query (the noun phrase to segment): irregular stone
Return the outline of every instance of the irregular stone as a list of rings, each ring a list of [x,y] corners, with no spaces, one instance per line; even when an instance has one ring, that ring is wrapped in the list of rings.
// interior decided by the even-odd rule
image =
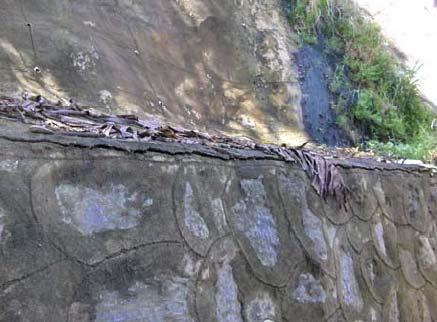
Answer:
[[[93,320],[91,318],[93,309],[92,309],[91,305],[83,303],[77,302],[75,302],[71,304],[71,305],[68,312],[68,320],[66,321],[85,322],[89,322]]]
[[[213,241],[227,233],[228,229],[222,201],[222,195],[225,188],[225,184],[230,173],[226,168],[220,167],[215,168],[199,166],[200,167],[187,166],[178,173],[175,186],[175,201],[176,217],[178,221],[181,232],[185,240],[195,252],[205,256]],[[211,178],[218,179],[219,179],[211,182]],[[210,178],[205,181],[205,177]]]
[[[305,186],[305,178],[300,174],[292,172],[293,173],[280,174],[278,180],[278,184],[281,196],[286,207],[289,212],[293,213],[294,208],[299,207],[304,207],[306,203]]]
[[[339,228],[337,227],[339,226],[334,225],[327,220],[323,220],[324,234],[328,243],[330,249],[331,251],[334,247],[334,244],[335,238]]]
[[[240,298],[242,296],[240,292],[233,266],[237,266],[234,262],[241,259],[241,255],[233,240],[229,237],[224,237],[213,243],[207,256],[203,261],[197,276],[196,289],[196,310],[198,313],[198,320],[207,322],[218,321],[222,319],[228,321],[241,321],[242,308]]]
[[[437,286],[437,260],[434,248],[436,244],[435,237],[430,238],[425,236],[418,236],[416,243],[416,254],[419,267],[420,271],[427,281],[433,284],[433,286]]]
[[[327,322],[347,322],[347,320],[344,314],[340,308],[339,310],[338,310],[325,321]]]
[[[197,276],[197,275],[200,270],[202,263],[202,261],[195,258],[189,254],[186,253],[181,263],[182,267],[183,265],[183,270],[186,275],[186,276],[190,277]]]
[[[326,297],[325,292],[320,282],[321,281],[316,280],[312,274],[308,273],[304,273],[299,276],[299,280],[297,288],[293,291],[293,299],[301,303],[325,303]]]
[[[304,209],[303,214],[303,225],[305,233],[312,242],[313,246],[313,250],[316,255],[320,261],[328,261],[328,251],[322,228],[322,221],[316,216],[308,209]]]
[[[290,225],[287,220],[289,210],[282,202],[277,183],[277,175],[283,171],[274,164],[267,161],[263,167],[241,166],[237,168],[238,180],[231,180],[226,192],[225,209],[229,225],[241,248],[242,252],[254,273],[259,279],[267,284],[283,287],[288,283],[291,277],[289,272],[294,271],[296,266],[304,260],[303,250],[295,235],[290,229]]]
[[[361,251],[366,243],[372,240],[372,235],[370,229],[370,224],[367,222],[357,218],[358,217],[354,217],[347,223],[346,228],[348,239],[350,243],[353,248],[357,253],[361,253]],[[385,247],[384,241],[382,239],[380,248],[386,252]],[[378,232],[378,240],[383,235],[382,232]]]
[[[351,251],[346,248],[347,239],[344,232],[336,237],[335,246],[335,252],[337,275],[337,287],[339,299],[345,316],[349,319],[359,318],[361,316],[364,306],[364,301],[361,292],[360,285],[358,284],[357,275],[352,256]]]
[[[193,200],[194,196],[193,195],[193,191],[189,182],[186,182],[185,186],[184,203],[184,221],[185,225],[194,236],[201,239],[207,239],[209,236],[209,230],[204,220],[200,214],[194,209]]]
[[[363,303],[355,276],[352,259],[346,252],[342,252],[340,259],[340,293],[340,297],[345,305],[352,308],[358,312],[362,309]]]
[[[400,316],[398,304],[397,290],[397,286],[393,285],[390,291],[387,299],[385,302],[383,309],[383,321],[392,322],[399,322],[400,320]]]
[[[428,213],[433,217],[431,218],[437,218],[437,183],[435,180],[429,184],[429,188],[427,191],[426,198],[427,196],[426,201],[428,209]]]
[[[373,307],[370,307],[369,310],[367,317],[367,321],[372,322],[377,322],[382,321],[382,311],[381,309],[377,309]]]
[[[424,313],[425,311],[429,312],[430,318],[431,316],[431,321],[436,321],[437,319],[437,305],[436,307],[437,299],[437,289],[430,284],[427,284],[421,291],[424,296],[424,304],[423,304],[426,309],[424,309]],[[430,321],[425,321],[428,322]]]
[[[252,300],[246,305],[245,313],[246,317],[245,321],[252,322],[257,322],[274,321],[279,318],[277,311],[276,305],[267,293],[259,295],[254,299]]]
[[[343,225],[347,223],[351,219],[353,215],[352,210],[347,207],[348,206],[343,206],[339,203],[332,197],[327,197],[326,200],[321,200],[319,196],[314,193],[316,192],[312,191],[309,194],[307,191],[307,198],[309,207],[314,213],[318,213],[316,209],[322,208],[325,215],[333,224],[338,225]]]
[[[333,315],[337,309],[338,310],[340,306],[337,289],[336,280],[332,278],[327,274],[323,274],[320,279],[321,284],[326,296],[325,297],[325,301],[323,306],[324,316],[326,318]]]
[[[174,221],[172,193],[161,194],[158,189],[169,190],[174,178],[168,174],[159,172],[152,168],[146,167],[139,168],[137,162],[122,158],[114,159],[109,162],[83,159],[64,162],[47,162],[34,171],[32,178],[32,197],[34,214],[48,233],[50,240],[68,255],[90,264],[98,263],[112,254],[116,254],[146,243],[161,241],[176,241],[181,239]],[[131,176],[132,168],[136,168],[136,176]]]
[[[68,184],[61,184],[55,188],[55,194],[62,216],[62,221],[67,224],[72,226],[85,236],[90,236],[96,233],[117,229],[124,230],[133,228],[139,224],[141,217],[141,208],[132,207],[133,204],[138,202],[136,194],[130,195],[126,187],[122,185],[110,186],[102,187],[98,190],[84,186]],[[132,204],[129,208],[128,204]]]
[[[384,215],[389,219],[397,224],[404,225],[408,223],[404,210],[404,193],[403,195],[404,181],[401,174],[397,176],[381,176],[374,186],[373,185],[373,190]]]
[[[405,283],[401,283],[400,287],[397,293],[398,299],[398,305],[400,321],[416,322],[432,322],[430,312],[424,296],[422,292],[414,289],[409,288]]]
[[[404,205],[405,215],[407,219],[409,224],[414,228],[422,232],[426,232],[429,224],[428,209],[426,204],[425,195],[422,187],[425,185],[423,181],[418,179],[416,180],[412,179],[405,182],[403,191],[406,192],[406,196],[404,198]]]
[[[223,235],[228,232],[228,227],[225,214],[224,207],[222,200],[218,198],[216,199],[211,200],[212,210],[213,217],[215,225],[217,228],[219,235]]]
[[[216,302],[216,316],[218,321],[231,322],[237,322],[242,321],[241,312],[241,305],[238,300],[238,289],[236,284],[232,272],[232,268],[226,260],[218,271],[218,276],[216,284],[216,294],[215,298]]]
[[[336,230],[335,226],[329,224],[325,218],[317,216],[311,209],[316,209],[323,215],[323,211],[319,202],[314,208],[310,205],[305,192],[304,179],[294,175],[281,175],[278,180],[281,196],[286,208],[287,216],[292,226],[293,230],[309,256],[331,275],[335,275],[335,270],[331,254],[332,242],[335,236]]]
[[[187,247],[182,243],[158,243],[141,247],[129,252],[109,258],[86,272],[80,284],[76,284],[76,296],[84,301],[93,305],[96,320],[105,321],[148,321],[148,319],[159,321],[193,321],[194,316],[193,312],[195,284],[196,276],[189,276],[185,270],[184,260],[187,254]]]
[[[20,170],[14,173],[6,172],[0,172],[0,228],[1,232],[0,241],[0,302],[2,296],[7,294],[3,292],[10,285],[21,285],[12,281],[21,281],[23,277],[32,276],[37,272],[46,270],[51,264],[59,262],[65,257],[61,254],[53,249],[48,242],[46,237],[50,232],[43,232],[43,226],[38,224],[33,214],[30,199],[30,191],[32,190],[29,184],[30,173],[29,172],[29,164],[35,161],[21,160],[23,167],[20,166]],[[29,299],[33,298],[34,293],[28,292]],[[1,308],[6,307],[7,304],[0,303]],[[20,302],[24,305],[27,300],[23,299]],[[3,319],[6,321],[13,321],[17,319]],[[26,282],[33,283],[30,278]],[[33,301],[40,301],[35,298]],[[23,290],[27,287],[22,286]],[[2,149],[2,153],[6,152]]]
[[[373,243],[368,242],[360,255],[360,260],[361,272],[368,288],[375,301],[382,304],[384,303],[393,284],[396,280],[395,272],[383,263],[377,255]]]
[[[399,257],[401,265],[403,275],[408,283],[414,288],[418,289],[424,286],[426,281],[423,277],[420,272],[413,254],[407,250],[400,247],[399,250]]]
[[[105,290],[100,293],[96,299],[98,302],[95,308],[96,312],[95,322],[120,321],[164,321],[168,320],[179,321],[194,321],[190,314],[188,302],[189,290],[189,282],[186,278],[181,278],[165,276],[160,276],[155,279],[153,284],[148,284],[138,281],[127,289],[127,296],[114,291]]]
[[[419,236],[418,241],[418,260],[421,265],[424,269],[428,269],[437,264],[436,256],[430,242],[429,238],[425,236]]]
[[[377,177],[371,173],[367,172],[357,172],[348,173],[345,177],[346,179],[346,183],[351,191],[349,201],[350,206],[354,214],[362,220],[367,220],[371,219],[377,208],[378,202],[374,193],[373,188],[377,180]]]
[[[0,316],[0,321],[46,321],[51,319],[54,321],[67,321],[70,305],[75,294],[76,286],[80,284],[83,277],[82,273],[79,267],[68,261],[60,261],[55,264],[50,265],[44,269],[35,266],[32,273],[8,284],[0,283],[0,301],[1,305]],[[1,267],[0,273],[2,273],[4,267]],[[83,322],[89,322],[92,320],[86,320]],[[20,262],[15,265],[22,265]]]
[[[218,263],[222,263],[227,262],[229,263],[234,260],[234,259],[240,251],[234,241],[234,240],[229,237],[225,237],[227,238],[220,239],[214,246],[216,246],[211,249],[209,256],[210,260],[211,260]]]
[[[373,228],[373,233],[375,237],[375,240],[381,253],[384,257],[387,257],[387,251],[385,246],[384,235],[384,229],[382,223],[378,222],[380,223],[376,223]]]
[[[0,171],[11,172],[13,172],[17,171],[19,165],[19,161],[17,160],[11,160],[5,159],[7,160],[1,160],[0,163]]]
[[[0,207],[0,243],[3,242],[3,239],[6,234],[6,231],[4,230],[5,222],[5,212],[1,206]]]
[[[271,267],[276,265],[278,255],[279,241],[277,226],[272,214],[269,209],[265,207],[266,194],[261,177],[256,180],[242,180],[240,184],[243,191],[246,197],[235,205],[232,209],[235,215],[235,219],[238,230],[246,236],[262,264]]]
[[[328,304],[334,302],[332,298],[329,298],[334,294],[330,291],[328,294],[322,284],[324,276],[320,271],[314,272],[310,272],[311,266],[306,263],[302,263],[295,271],[289,284],[286,289],[286,296],[283,300],[282,305],[283,315],[285,319],[291,321],[297,318],[303,321],[321,321],[330,314],[325,311]],[[335,311],[335,308],[328,307],[328,311],[331,312]]]
[[[362,313],[361,318],[360,318],[355,321],[362,321],[377,322],[384,321],[382,317],[383,315],[383,308],[381,304],[379,304],[373,300],[373,298],[368,297],[366,293],[365,297],[366,303]]]
[[[399,268],[398,248],[397,250],[398,240],[398,232],[396,226],[389,220],[384,216],[382,216],[378,211],[375,215],[372,220],[371,229],[371,235],[377,252],[380,257],[385,264],[390,267],[394,269]]]

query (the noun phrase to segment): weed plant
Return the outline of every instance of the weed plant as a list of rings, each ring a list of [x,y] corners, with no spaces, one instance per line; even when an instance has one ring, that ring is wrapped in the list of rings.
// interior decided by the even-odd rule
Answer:
[[[378,26],[373,22],[348,0],[291,0],[290,21],[304,43],[315,44],[322,36],[326,51],[335,55],[338,62],[331,84],[331,90],[337,98],[333,106],[337,116],[337,123],[350,133],[355,142],[365,148],[396,157],[420,159],[431,162],[437,151],[437,133],[431,129],[431,122],[435,116],[420,96],[414,70],[409,69],[402,65],[392,53]]]

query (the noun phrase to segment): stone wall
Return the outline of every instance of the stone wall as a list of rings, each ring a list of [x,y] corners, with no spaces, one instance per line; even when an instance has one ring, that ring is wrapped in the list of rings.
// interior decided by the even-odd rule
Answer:
[[[132,143],[124,143],[124,148],[135,152],[121,151],[119,147],[107,145],[104,140],[35,135],[31,137],[13,135],[3,130],[0,143],[0,321],[296,321],[437,321],[437,265],[435,249],[437,245],[437,181],[430,173],[407,168],[385,167],[382,163],[373,166],[380,169],[367,170],[363,167],[338,165],[352,193],[346,208],[340,208],[332,199],[322,200],[312,189],[306,175],[298,165],[262,158],[222,160],[196,148],[172,144],[143,144],[143,153]]]

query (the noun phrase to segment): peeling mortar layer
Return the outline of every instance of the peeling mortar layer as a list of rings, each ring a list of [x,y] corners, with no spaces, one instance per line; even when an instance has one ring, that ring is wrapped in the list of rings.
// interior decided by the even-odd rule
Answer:
[[[351,198],[347,222],[335,223],[339,211],[334,203],[325,203],[312,189],[309,181],[297,164],[287,163],[265,155],[248,156],[241,150],[221,158],[209,147],[164,143],[140,144],[116,141],[50,136],[30,136],[6,126],[2,130],[0,164],[8,165],[0,170],[0,307],[0,321],[139,321],[331,321],[337,321],[342,316],[348,321],[410,320],[425,321],[437,320],[437,260],[437,222],[432,205],[437,188],[436,179],[411,167],[404,172],[400,166],[381,165],[379,172],[350,167],[341,169],[346,181],[356,194],[365,193],[363,198]],[[377,210],[366,216],[359,210],[364,207]],[[359,240],[352,236],[355,232],[363,237]]]
[[[231,148],[227,149],[214,149],[205,145],[195,144],[184,144],[172,142],[162,142],[158,141],[148,142],[137,142],[131,141],[100,138],[89,138],[73,136],[57,135],[48,135],[32,133],[26,131],[26,125],[19,124],[14,122],[8,122],[0,119],[0,124],[2,127],[0,134],[0,139],[16,142],[41,143],[51,143],[67,147],[90,148],[103,148],[136,153],[156,152],[173,155],[197,155],[224,160],[272,160],[285,161],[276,155],[266,154],[261,151],[248,149],[246,150]],[[434,172],[434,168],[417,165],[406,165],[394,163],[383,163],[370,159],[349,158],[345,159],[339,158],[333,158],[330,161],[337,166],[347,169],[360,169],[390,171],[421,172]]]

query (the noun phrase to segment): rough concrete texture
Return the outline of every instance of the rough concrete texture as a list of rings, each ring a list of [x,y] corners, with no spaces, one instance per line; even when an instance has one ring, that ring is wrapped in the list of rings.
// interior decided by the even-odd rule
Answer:
[[[158,142],[141,151],[134,143],[124,142],[124,148],[137,152],[121,151],[114,142],[112,146],[99,139],[79,139],[21,134],[12,130],[16,123],[2,122],[0,146],[0,321],[259,321],[414,321],[429,322],[437,320],[436,200],[437,180],[427,171],[416,171],[403,167],[369,170],[338,165],[352,193],[345,209],[340,209],[333,200],[322,200],[314,191],[304,171],[296,164],[256,157],[226,160],[193,147]]]
[[[273,143],[302,143],[305,138],[300,107],[300,90],[297,80],[293,55],[295,48],[293,35],[281,9],[280,0],[217,0],[100,0],[96,1],[42,0],[2,0],[0,8],[0,53],[2,94],[15,94],[25,90],[54,99],[74,97],[84,104],[96,105],[100,110],[126,114],[133,113],[143,118],[151,117],[211,133],[216,130],[231,134],[245,135],[258,140]]]

